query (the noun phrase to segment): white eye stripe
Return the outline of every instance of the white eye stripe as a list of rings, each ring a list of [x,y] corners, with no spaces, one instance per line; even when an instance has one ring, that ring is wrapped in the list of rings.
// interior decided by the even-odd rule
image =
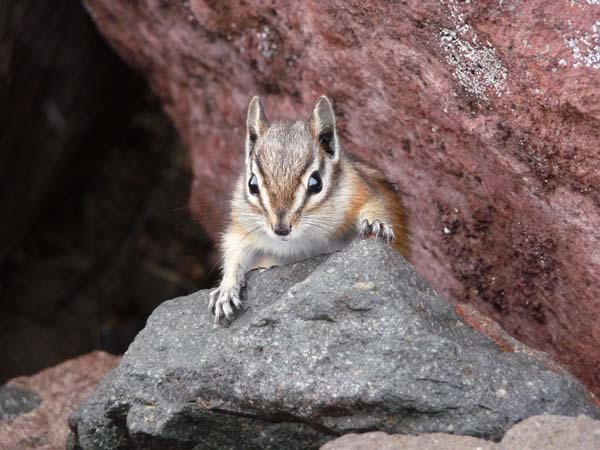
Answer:
[[[254,199],[256,205],[260,205],[261,203],[268,213],[273,211],[272,206],[270,201],[270,197],[265,186],[264,179],[262,173],[258,164],[255,164],[253,160],[250,165],[251,170],[249,176],[255,175],[257,179],[259,187],[259,192],[257,197],[251,195]]]
[[[322,159],[315,159],[315,161],[305,170],[295,194],[294,211],[297,211],[301,208],[305,208],[321,201],[328,193],[331,185],[330,180],[332,169],[331,165]],[[320,192],[314,193],[308,193],[308,184],[310,178],[314,172],[318,172],[321,176],[322,188]]]

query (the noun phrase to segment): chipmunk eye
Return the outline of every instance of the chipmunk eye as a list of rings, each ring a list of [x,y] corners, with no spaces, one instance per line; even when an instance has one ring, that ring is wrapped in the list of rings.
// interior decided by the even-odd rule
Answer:
[[[311,175],[308,181],[308,193],[313,194],[319,193],[322,189],[322,180],[320,175],[318,171],[314,171]]]
[[[258,182],[256,177],[253,173],[248,183],[248,187],[251,194],[256,195],[259,193],[259,189]]]

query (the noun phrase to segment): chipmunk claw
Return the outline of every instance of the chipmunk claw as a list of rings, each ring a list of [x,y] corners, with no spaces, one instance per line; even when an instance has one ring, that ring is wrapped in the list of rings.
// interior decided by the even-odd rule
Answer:
[[[364,219],[360,222],[359,229],[359,235],[364,238],[371,236],[376,237],[374,239],[381,238],[388,242],[392,242],[394,239],[394,234],[392,226],[381,221],[377,219],[370,222],[368,219]]]
[[[231,319],[234,314],[234,308],[241,309],[242,304],[239,298],[239,289],[231,288],[224,288],[222,285],[217,288],[212,290],[209,294],[210,300],[208,306],[209,311],[212,311],[214,315],[214,320],[216,324],[220,323],[223,318]]]

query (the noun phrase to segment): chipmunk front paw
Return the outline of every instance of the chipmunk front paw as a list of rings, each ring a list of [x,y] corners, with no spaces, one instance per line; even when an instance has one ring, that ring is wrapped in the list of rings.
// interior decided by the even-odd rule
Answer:
[[[233,286],[229,287],[222,284],[219,287],[211,291],[209,295],[210,300],[208,309],[214,313],[215,319],[215,323],[219,323],[223,317],[230,319],[233,315],[233,306],[238,309],[241,309],[242,304],[239,296],[240,292],[240,288]]]
[[[392,226],[381,221],[377,219],[370,221],[367,219],[363,219],[359,225],[359,235],[364,238],[371,236],[374,236],[376,239],[380,237],[388,242],[392,242],[395,238]]]

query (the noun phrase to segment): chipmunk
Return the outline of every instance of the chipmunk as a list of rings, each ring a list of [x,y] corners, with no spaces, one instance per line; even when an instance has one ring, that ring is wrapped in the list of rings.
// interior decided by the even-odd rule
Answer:
[[[253,97],[248,107],[245,149],[245,168],[234,188],[228,225],[221,242],[223,278],[219,286],[210,293],[209,309],[214,312],[215,322],[219,323],[223,317],[232,318],[234,307],[241,308],[240,292],[247,272],[254,268],[291,263],[318,255],[340,250],[357,236],[367,237],[371,235],[388,241],[405,257],[408,253],[408,240],[404,213],[398,194],[377,170],[342,153],[338,139],[333,108],[326,96],[318,98],[309,121],[286,121],[268,122],[259,97]]]

